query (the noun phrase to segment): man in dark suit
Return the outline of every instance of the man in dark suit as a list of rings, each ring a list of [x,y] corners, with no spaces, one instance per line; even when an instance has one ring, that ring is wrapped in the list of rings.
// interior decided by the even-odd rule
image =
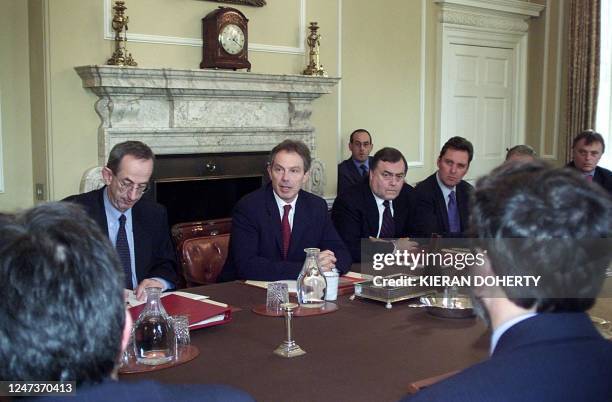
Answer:
[[[345,160],[338,165],[338,175],[337,194],[340,195],[354,184],[365,182],[371,165],[371,158],[369,155],[372,150],[373,145],[370,133],[364,129],[357,129],[351,133],[348,145],[352,156]]]
[[[490,359],[469,368],[408,398],[410,402],[437,401],[462,402],[502,401],[507,402],[612,401],[612,344],[601,336],[585,312],[592,306],[605,278],[605,271],[612,258],[612,248],[609,243],[612,232],[612,207],[609,196],[602,190],[590,185],[576,173],[567,169],[553,169],[541,162],[519,163],[503,164],[477,183],[472,211],[472,221],[475,232],[487,251],[480,275],[501,278],[541,274],[540,284],[526,288],[507,286],[496,288],[475,288],[474,294],[493,329]]]
[[[598,133],[591,130],[586,130],[577,135],[573,140],[572,149],[573,160],[567,166],[577,170],[582,173],[586,180],[594,182],[598,184],[612,194],[612,171],[599,166],[597,166],[605,150],[605,143],[603,137]]]
[[[307,181],[311,160],[309,148],[301,141],[284,140],[271,151],[268,171],[271,181],[268,185],[242,198],[234,208],[228,258],[220,280],[229,280],[234,278],[271,281],[286,279],[296,279],[300,272],[306,256],[304,248],[318,248],[322,250],[319,255],[319,262],[324,272],[336,268],[343,273],[347,272],[351,263],[350,254],[335,229],[328,214],[326,202],[321,198],[300,189]]]
[[[350,250],[353,262],[361,262],[361,239],[378,238],[406,238],[414,232],[414,210],[416,203],[414,189],[404,181],[407,170],[407,163],[400,151],[394,148],[383,148],[376,153],[371,161],[368,181],[355,185],[337,197],[332,208],[332,219],[338,232]],[[388,231],[384,221],[386,213],[392,221]],[[400,246],[396,241],[395,246]]]
[[[253,401],[246,393],[228,387],[208,385],[164,385],[151,381],[120,383],[115,380],[118,364],[131,335],[131,315],[126,311],[123,290],[123,271],[114,249],[106,236],[78,205],[63,202],[43,204],[14,216],[0,216],[0,282],[7,285],[1,290],[0,321],[0,381],[74,381],[74,384],[64,384],[64,390],[72,386],[73,396],[44,397],[50,400],[89,401],[179,400],[184,401]]]
[[[446,237],[455,237],[463,235],[468,227],[469,209],[469,197],[474,187],[462,179],[467,173],[473,157],[473,145],[463,137],[452,137],[444,145],[441,150],[437,161],[438,171],[420,183],[416,187],[417,203],[415,224],[418,235],[422,237],[430,237],[433,233]]]
[[[170,237],[165,207],[141,196],[147,191],[150,177],[153,171],[154,154],[146,144],[138,141],[127,141],[114,146],[110,153],[107,165],[101,170],[106,186],[100,189],[66,198],[65,201],[75,202],[83,206],[116,247],[125,272],[127,289],[135,289],[136,297],[143,299],[145,287],[159,287],[165,290],[174,288],[177,282],[176,257]]]

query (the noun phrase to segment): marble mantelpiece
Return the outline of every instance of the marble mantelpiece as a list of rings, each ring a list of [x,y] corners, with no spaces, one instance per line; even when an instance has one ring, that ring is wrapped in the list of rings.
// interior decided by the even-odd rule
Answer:
[[[126,140],[139,140],[148,144],[156,154],[184,154],[269,151],[274,145],[287,138],[302,140],[310,147],[314,159],[309,190],[322,195],[324,187],[324,166],[316,157],[315,128],[311,125],[312,101],[332,91],[340,78],[316,77],[297,75],[275,75],[215,70],[157,69],[96,65],[74,67],[84,86],[99,97],[94,107],[101,120],[98,144],[99,165],[104,165],[112,146]],[[85,174],[82,189],[94,187],[89,181],[99,179],[99,168]]]

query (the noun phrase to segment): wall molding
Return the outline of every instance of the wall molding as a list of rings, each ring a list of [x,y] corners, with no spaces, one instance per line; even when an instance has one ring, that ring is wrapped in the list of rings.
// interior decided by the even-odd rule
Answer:
[[[288,46],[250,43],[248,47],[249,51],[259,52],[289,54],[303,55],[305,53],[306,23],[306,0],[299,0],[299,14],[298,16],[299,42],[297,46]],[[199,47],[203,47],[203,42],[201,38],[194,38],[171,36],[156,35],[128,32],[127,37],[128,41],[138,43],[163,44]],[[104,40],[114,40],[114,33],[112,30],[112,0],[102,0],[104,5]]]

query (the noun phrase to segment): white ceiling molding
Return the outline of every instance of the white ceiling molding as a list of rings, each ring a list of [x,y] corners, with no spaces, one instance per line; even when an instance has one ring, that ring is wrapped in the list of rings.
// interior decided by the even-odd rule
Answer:
[[[275,45],[265,44],[250,43],[248,47],[248,51],[261,52],[304,55],[305,51],[306,23],[306,0],[297,0],[300,2],[298,20],[299,37],[298,44],[294,46]],[[129,42],[159,44],[165,44],[185,46],[202,47],[203,43],[202,38],[193,38],[169,36],[145,34],[129,32],[126,37]],[[109,40],[114,40],[114,33],[112,30],[112,0],[102,0],[104,5],[104,39]]]

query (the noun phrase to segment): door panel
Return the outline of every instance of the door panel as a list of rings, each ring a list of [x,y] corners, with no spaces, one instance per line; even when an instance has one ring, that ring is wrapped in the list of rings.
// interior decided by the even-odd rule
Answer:
[[[512,117],[515,93],[513,80],[514,74],[512,70],[514,53],[512,49],[450,44],[442,71],[442,104],[441,127],[441,145],[452,136],[458,135],[466,138],[474,144],[474,157],[466,179],[471,181],[486,173],[503,162],[506,148],[512,145],[516,135]]]

